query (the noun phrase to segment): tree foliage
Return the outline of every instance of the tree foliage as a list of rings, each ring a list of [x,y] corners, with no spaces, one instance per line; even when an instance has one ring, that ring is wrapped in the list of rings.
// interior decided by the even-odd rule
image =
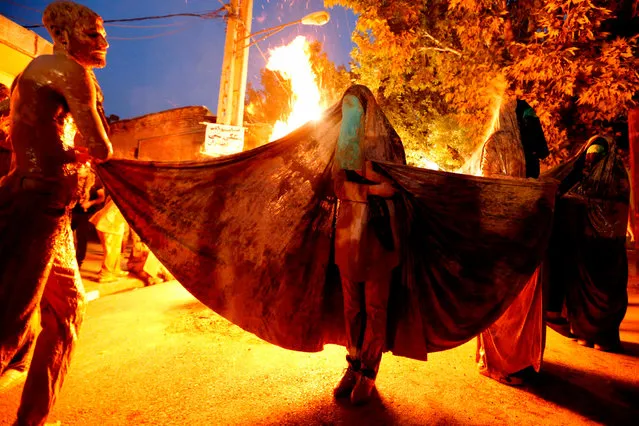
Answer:
[[[261,70],[260,79],[261,87],[248,86],[246,96],[245,120],[248,124],[248,137],[250,146],[258,146],[268,142],[268,138],[276,121],[286,119],[291,112],[291,83],[279,73],[265,68]],[[320,41],[309,42],[308,50],[312,68],[315,74],[322,98],[321,103],[327,107],[339,100],[350,83],[350,75],[344,66],[336,66],[328,57]]]
[[[542,121],[554,161],[561,159],[593,132],[608,124],[625,120],[628,108],[636,104],[639,79],[637,0],[602,1],[587,0],[324,0],[327,6],[340,5],[351,8],[359,16],[353,36],[356,47],[352,54],[356,79],[378,93],[380,102],[401,135],[408,151],[423,151],[433,159],[441,156],[447,169],[455,168],[483,138],[485,129],[504,89],[511,90],[533,106]],[[449,142],[441,132],[456,122],[465,131],[451,134]]]

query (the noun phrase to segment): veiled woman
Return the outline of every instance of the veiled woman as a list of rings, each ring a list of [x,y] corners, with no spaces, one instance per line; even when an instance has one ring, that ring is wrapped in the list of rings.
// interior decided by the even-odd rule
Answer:
[[[550,294],[555,312],[560,312],[565,299],[565,310],[571,330],[581,345],[608,351],[621,351],[619,327],[628,305],[627,287],[628,273],[625,242],[630,194],[630,186],[627,173],[613,141],[603,136],[594,136],[588,142],[560,187],[561,195],[557,202],[554,228],[550,253]]]
[[[543,318],[542,287],[538,269],[532,276],[519,295],[496,322],[479,335],[476,357],[480,373],[506,384],[515,385],[521,384],[531,371],[540,371],[545,343],[545,326]],[[539,174],[539,159],[548,155],[548,150],[541,126],[534,112],[526,102],[505,96],[493,124],[493,132],[483,146],[480,166],[482,176],[525,178],[530,177],[537,178]]]

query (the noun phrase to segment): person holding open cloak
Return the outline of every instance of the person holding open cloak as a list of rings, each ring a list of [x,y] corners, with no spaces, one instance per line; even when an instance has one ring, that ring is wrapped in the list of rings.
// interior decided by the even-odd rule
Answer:
[[[540,371],[545,343],[545,325],[543,317],[542,282],[537,269],[519,295],[496,322],[479,335],[476,357],[480,373],[506,384],[515,385],[521,384],[530,371]],[[494,131],[484,145],[481,160],[481,171],[483,176],[506,176],[518,178],[539,177],[539,159],[548,155],[548,150],[541,126],[534,112],[526,102],[504,97],[493,127]]]
[[[85,308],[84,292],[73,245],[70,211],[78,199],[78,167],[88,161],[107,161],[112,154],[112,147],[106,132],[101,93],[92,69],[105,67],[108,44],[102,18],[87,7],[68,1],[57,1],[47,6],[43,14],[43,22],[54,41],[54,53],[34,58],[16,79],[11,93],[10,134],[13,151],[11,172],[0,180],[0,374],[12,369],[12,364],[33,339],[32,319],[40,312],[42,329],[37,338],[18,413],[17,425],[44,425],[64,380],[77,339]],[[88,148],[79,149],[65,133],[65,124],[73,124],[83,135]]]
[[[335,194],[339,201],[335,235],[335,262],[339,269],[344,300],[344,312],[348,353],[347,357],[348,367],[334,391],[335,398],[349,397],[354,404],[364,403],[370,398],[386,341],[386,323],[392,272],[399,262],[399,248],[392,197],[396,191],[389,180],[373,170],[371,160],[405,164],[404,149],[398,137],[387,140],[365,132],[365,121],[366,98],[357,94],[370,91],[362,86],[354,86],[345,93],[342,102],[342,119],[333,168]]]
[[[627,173],[613,141],[603,136],[597,135],[588,140],[585,147],[570,166],[571,170],[562,180],[550,250],[549,302],[548,313],[556,323],[565,310],[571,331],[581,345],[605,351],[617,352],[622,350],[619,333],[619,328],[626,312],[628,301],[627,289],[628,275],[626,245],[626,233],[630,193],[630,186]],[[548,176],[556,176],[562,170],[558,167],[548,172]]]

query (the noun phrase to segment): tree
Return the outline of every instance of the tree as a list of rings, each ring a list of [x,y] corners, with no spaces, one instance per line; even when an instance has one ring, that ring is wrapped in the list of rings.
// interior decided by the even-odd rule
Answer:
[[[424,151],[431,157],[446,157],[443,168],[454,169],[483,139],[485,130],[504,90],[508,88],[531,104],[542,121],[554,161],[563,158],[589,135],[610,123],[623,121],[628,108],[635,104],[639,87],[637,33],[637,0],[604,1],[586,0],[428,0],[417,2],[410,0],[325,0],[326,6],[339,5],[349,7],[359,15],[353,36],[356,46],[352,55],[355,62],[353,72],[358,80],[380,94],[380,102],[403,139],[408,151]],[[441,137],[442,123],[457,123],[464,132],[451,135],[450,144]]]
[[[248,124],[247,145],[252,147],[261,145],[268,142],[268,138],[276,121],[286,119],[291,111],[291,88],[290,81],[286,79],[279,73],[263,68],[260,77],[261,88],[257,88],[250,85],[247,89],[245,116],[245,120]],[[318,41],[314,41],[309,44],[309,54],[312,68],[316,76],[316,81],[320,89],[322,104],[328,106],[338,101],[350,84],[350,75],[344,66],[337,66],[331,61],[323,50],[323,44]]]

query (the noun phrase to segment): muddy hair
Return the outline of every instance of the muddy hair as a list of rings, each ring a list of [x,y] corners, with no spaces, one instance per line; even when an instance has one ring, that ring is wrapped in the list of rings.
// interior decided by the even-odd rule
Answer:
[[[42,21],[45,27],[54,40],[54,42],[58,42],[62,31],[70,29],[76,26],[80,23],[85,22],[89,19],[101,19],[100,15],[87,7],[68,0],[60,0],[51,3],[44,9]]]
[[[10,97],[10,92],[9,88],[5,85],[1,83],[0,84],[0,102]]]

